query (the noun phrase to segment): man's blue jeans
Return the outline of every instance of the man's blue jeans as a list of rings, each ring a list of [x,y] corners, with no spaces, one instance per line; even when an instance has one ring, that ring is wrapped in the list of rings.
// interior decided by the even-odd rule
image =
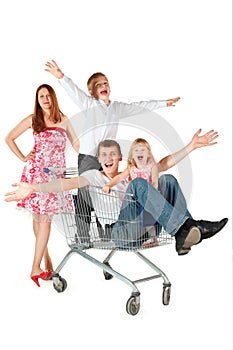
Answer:
[[[115,242],[119,239],[119,235],[123,235],[122,239],[127,240],[136,240],[139,238],[140,234],[131,223],[136,223],[144,210],[151,216],[153,220],[161,225],[169,235],[174,235],[188,218],[192,218],[187,208],[187,204],[181,189],[175,177],[171,175],[162,175],[159,179],[159,185],[157,190],[145,180],[141,178],[138,178],[131,181],[127,189],[125,199],[123,202],[119,216],[118,221],[114,227],[112,233],[112,237]],[[127,199],[127,194],[131,195],[133,200],[129,202]]]

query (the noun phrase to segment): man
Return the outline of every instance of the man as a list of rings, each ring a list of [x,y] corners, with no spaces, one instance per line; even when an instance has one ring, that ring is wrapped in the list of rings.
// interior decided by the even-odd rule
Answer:
[[[130,184],[124,183],[117,184],[117,189],[131,194],[135,200],[136,206],[148,212],[159,224],[163,226],[168,234],[175,236],[178,255],[184,255],[188,253],[193,245],[200,243],[204,239],[210,238],[222,229],[226,224],[229,219],[225,218],[220,221],[213,222],[201,220],[198,221],[193,219],[188,211],[185,199],[178,183],[174,177],[170,175],[162,175],[159,179],[159,192],[143,179],[136,179],[130,182]],[[103,171],[101,172],[95,169],[87,171],[81,176],[68,179],[58,179],[50,183],[36,184],[17,183],[12,186],[20,186],[17,190],[6,194],[6,202],[22,199],[34,192],[54,192],[65,191],[76,188],[80,188],[91,185],[103,187],[115,176],[119,173],[118,171],[119,163],[122,159],[120,147],[116,141],[112,140],[105,140],[100,143],[98,147],[98,159],[102,167]],[[186,147],[176,153],[176,160],[173,154],[163,159],[158,163],[160,171],[164,171],[168,165],[172,166],[184,157]],[[132,206],[124,205],[124,199],[122,205],[119,209],[120,230],[122,227],[122,222],[126,217],[128,222],[135,216]],[[115,238],[120,231],[117,223],[113,230],[113,237]],[[93,204],[98,216],[98,208],[96,207],[95,198],[92,197]],[[199,148],[194,141],[192,147],[188,150]],[[199,137],[195,134],[193,140]]]

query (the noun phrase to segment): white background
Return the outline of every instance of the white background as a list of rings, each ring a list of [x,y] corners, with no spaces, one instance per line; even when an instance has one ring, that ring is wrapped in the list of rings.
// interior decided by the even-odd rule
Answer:
[[[232,261],[231,230],[231,118],[231,2],[215,0],[177,1],[169,0],[119,1],[47,1],[9,1],[0,4],[1,53],[0,57],[1,67],[1,210],[2,225],[0,249],[1,277],[1,348],[47,349],[84,348],[116,349],[130,347],[137,349],[212,349],[231,349],[231,265]],[[194,218],[214,220],[229,217],[229,223],[219,235],[193,248],[189,255],[178,258],[173,245],[148,250],[145,254],[166,272],[173,285],[170,306],[162,306],[162,280],[156,280],[138,285],[141,292],[141,309],[136,317],[129,316],[125,311],[125,304],[131,293],[130,288],[116,279],[105,281],[100,269],[78,256],[73,256],[61,272],[68,282],[68,289],[59,295],[52,287],[52,282],[43,282],[40,289],[29,279],[34,243],[30,216],[15,210],[15,203],[4,203],[4,193],[10,190],[10,184],[19,180],[24,165],[10,151],[4,142],[5,134],[23,118],[32,113],[36,87],[45,82],[53,86],[56,91],[62,111],[71,117],[79,111],[53,77],[44,71],[44,63],[54,58],[65,73],[86,91],[86,80],[94,71],[102,71],[109,77],[113,99],[127,102],[151,99],[164,99],[180,96],[181,100],[175,108],[159,110],[160,115],[174,128],[185,144],[200,127],[205,132],[211,129],[217,130],[220,134],[217,146],[196,150],[190,157],[193,176],[189,208]],[[133,278],[138,278],[137,274],[148,275],[147,269],[129,253],[119,253],[112,261],[113,267]],[[65,239],[54,227],[51,236],[49,247],[56,267],[68,250]],[[29,131],[18,142],[25,154],[30,151],[33,140]],[[155,144],[156,158],[166,156],[167,151]],[[101,260],[105,259],[106,252],[96,250],[92,253]],[[130,131],[120,128],[119,137],[127,137]]]

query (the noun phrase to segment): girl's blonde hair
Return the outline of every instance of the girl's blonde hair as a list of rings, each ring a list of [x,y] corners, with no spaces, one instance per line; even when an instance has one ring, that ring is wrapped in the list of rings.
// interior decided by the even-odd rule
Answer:
[[[132,143],[128,154],[127,165],[130,166],[136,166],[136,164],[134,160],[132,155],[134,147],[139,145],[139,144],[147,148],[149,152],[149,158],[148,160],[156,163],[156,162],[152,154],[151,148],[149,144],[145,139],[141,138],[136,138]]]

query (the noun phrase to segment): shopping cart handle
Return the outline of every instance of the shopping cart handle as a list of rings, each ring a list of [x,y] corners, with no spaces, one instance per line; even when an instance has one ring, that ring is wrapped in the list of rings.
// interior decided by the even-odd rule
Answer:
[[[61,172],[65,172],[67,168],[62,167],[64,168],[62,168],[58,167],[60,168],[54,167],[48,167],[50,168],[45,167],[44,169],[43,167],[43,172],[47,173],[47,174],[51,173],[56,174],[58,173],[61,174]]]
[[[50,169],[48,168],[43,168],[43,172],[48,174],[49,172],[50,174]]]

